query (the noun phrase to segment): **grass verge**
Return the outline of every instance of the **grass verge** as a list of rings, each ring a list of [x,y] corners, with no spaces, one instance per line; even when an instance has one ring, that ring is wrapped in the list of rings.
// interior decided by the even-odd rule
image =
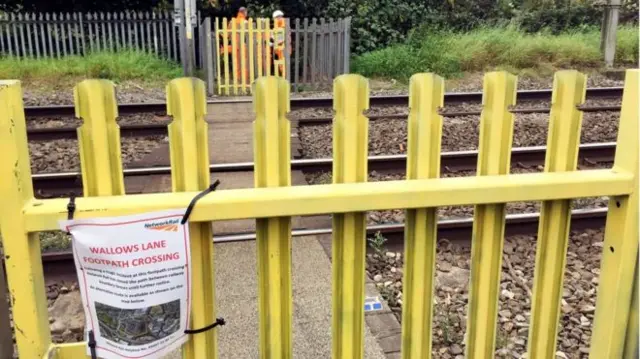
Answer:
[[[545,32],[530,34],[513,27],[483,28],[466,33],[415,31],[405,43],[363,54],[354,58],[352,64],[352,71],[370,78],[390,78],[405,82],[413,74],[421,72],[434,72],[442,76],[456,77],[465,72],[485,71],[495,68],[508,68],[514,70],[538,70],[547,72],[551,69],[574,68],[598,68],[602,66],[602,57],[599,49],[600,33],[598,28],[591,28],[577,32],[571,32],[555,35]],[[636,65],[638,61],[638,45],[639,33],[637,27],[625,26],[618,29],[617,38],[616,65]]]
[[[13,57],[0,57],[0,76],[4,79],[19,79],[26,82],[37,81],[58,81],[65,78],[99,78],[108,79],[118,82],[132,80],[137,80],[146,82],[163,81],[182,76],[182,71],[179,65],[146,52],[130,50],[119,52],[96,52],[81,56],[69,56],[61,58],[42,58],[38,59],[32,58],[21,59]]]

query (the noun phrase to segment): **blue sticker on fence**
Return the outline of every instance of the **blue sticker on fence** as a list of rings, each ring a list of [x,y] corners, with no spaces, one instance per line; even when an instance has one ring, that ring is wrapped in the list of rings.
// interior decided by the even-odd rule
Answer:
[[[364,308],[365,312],[382,310],[383,306],[379,298],[380,297],[366,297],[365,300]]]

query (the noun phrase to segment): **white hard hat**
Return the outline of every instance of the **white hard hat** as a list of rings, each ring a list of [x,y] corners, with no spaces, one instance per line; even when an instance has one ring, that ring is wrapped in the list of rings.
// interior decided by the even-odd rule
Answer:
[[[277,10],[273,12],[273,18],[276,18],[280,16],[284,16],[284,13],[282,11],[278,10]]]

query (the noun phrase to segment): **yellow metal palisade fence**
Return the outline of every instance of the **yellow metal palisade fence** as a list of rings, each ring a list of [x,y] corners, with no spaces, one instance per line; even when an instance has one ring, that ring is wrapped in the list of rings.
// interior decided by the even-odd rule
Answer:
[[[467,358],[490,358],[494,357],[498,294],[504,229],[504,202],[543,201],[539,232],[528,346],[529,358],[554,358],[557,335],[572,197],[610,196],[595,317],[589,358],[630,358],[637,354],[638,340],[636,267],[638,250],[639,70],[628,70],[626,78],[614,169],[576,171],[582,114],[577,106],[585,100],[586,77],[577,71],[562,71],[555,74],[545,173],[508,174],[514,118],[508,109],[516,100],[516,77],[502,71],[485,75],[478,177],[439,178],[442,119],[437,108],[443,105],[444,79],[432,74],[417,74],[411,78],[407,180],[367,183],[367,137],[368,80],[358,75],[342,75],[334,80],[334,184],[311,186],[291,186],[289,136],[289,84],[283,78],[263,77],[254,83],[256,188],[218,191],[201,199],[191,214],[193,269],[193,327],[200,327],[215,321],[211,221],[250,218],[257,218],[259,275],[260,351],[262,358],[292,358],[291,216],[333,213],[333,359],[358,359],[363,357],[365,249],[365,211],[407,208],[405,287],[402,358],[431,358],[431,347],[436,235],[436,206],[476,205],[472,247],[472,268],[466,344]],[[209,184],[204,84],[198,79],[180,78],[167,85],[167,110],[173,117],[170,132],[173,193],[124,195],[114,84],[99,80],[84,80],[75,88],[76,114],[85,121],[79,129],[84,197],[76,199],[76,218],[125,215],[169,208],[184,208],[197,193]],[[0,224],[20,358],[85,358],[85,343],[51,344],[37,231],[58,230],[58,221],[66,218],[68,199],[34,199],[20,81],[4,81],[0,83],[0,185]],[[185,346],[184,358],[213,358],[217,356],[215,332],[193,336]]]
[[[334,78],[349,71],[351,18],[337,19],[294,19],[284,18],[284,26],[277,26],[275,22],[267,18],[251,18],[241,21],[215,18],[213,33],[215,41],[211,41],[216,50],[210,51],[205,43],[203,55],[211,54],[215,61],[215,71],[205,56],[204,61],[210,93],[216,86],[218,95],[242,95],[251,93],[253,82],[259,77],[275,75],[287,79],[295,92],[302,88],[317,90],[329,86]],[[279,34],[285,39],[282,45],[270,45],[269,41],[272,36]],[[208,34],[210,19],[206,18],[202,25]]]
[[[216,63],[218,93],[227,95],[232,94],[245,94],[251,91],[252,82],[259,77],[272,75],[272,67],[273,59],[272,48],[269,44],[269,40],[272,33],[270,18],[250,18],[240,23],[234,19],[228,21],[225,17],[221,20],[216,17],[215,24],[216,53],[218,57]]]

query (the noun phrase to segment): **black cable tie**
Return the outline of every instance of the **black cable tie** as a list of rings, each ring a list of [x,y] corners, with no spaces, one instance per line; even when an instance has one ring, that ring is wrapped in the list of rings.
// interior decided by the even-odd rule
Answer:
[[[75,193],[71,193],[69,202],[67,206],[68,214],[68,220],[72,220],[73,218],[76,207],[75,206],[75,197],[76,199]]]
[[[220,182],[221,181],[217,180],[212,184],[208,188],[201,192],[192,199],[183,216],[181,223],[183,225],[186,223],[191,213],[191,212],[197,201],[209,193],[215,191]]]
[[[68,214],[67,219],[69,220],[73,220],[74,214],[76,209],[75,202],[76,195],[72,192],[70,195],[69,204],[68,202],[67,208]],[[71,232],[67,231],[67,234],[70,235],[70,233]]]
[[[91,357],[93,359],[97,359],[96,348],[97,342],[96,344],[95,337],[92,329],[88,333],[89,338],[88,343],[89,349],[90,347]]]
[[[186,334],[196,334],[204,332],[210,330],[219,325],[222,326],[226,324],[224,318],[217,318],[215,322],[212,324],[208,326],[198,329],[192,329],[190,330],[188,329],[183,332]]]

